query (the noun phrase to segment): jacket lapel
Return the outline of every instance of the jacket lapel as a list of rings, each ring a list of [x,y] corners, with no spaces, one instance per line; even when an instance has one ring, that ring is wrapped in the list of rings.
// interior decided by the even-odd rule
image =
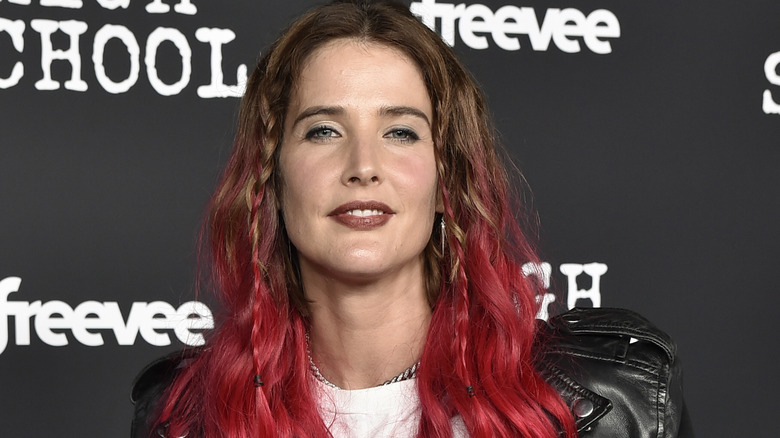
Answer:
[[[584,387],[560,369],[553,365],[548,365],[545,369],[541,371],[542,377],[556,390],[572,412],[578,432],[579,433],[587,432],[595,423],[612,409],[612,403],[607,399]]]

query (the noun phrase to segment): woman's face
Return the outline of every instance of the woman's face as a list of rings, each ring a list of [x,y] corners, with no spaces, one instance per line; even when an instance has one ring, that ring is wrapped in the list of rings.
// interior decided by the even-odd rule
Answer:
[[[346,40],[336,40],[315,51],[307,61],[294,89],[285,119],[283,140],[280,153],[281,191],[281,209],[289,238],[298,251],[304,281],[316,272],[321,277],[360,282],[380,279],[384,276],[403,275],[422,276],[422,253],[431,235],[437,204],[437,177],[431,126],[433,119],[432,104],[417,65],[399,51],[384,45]]]

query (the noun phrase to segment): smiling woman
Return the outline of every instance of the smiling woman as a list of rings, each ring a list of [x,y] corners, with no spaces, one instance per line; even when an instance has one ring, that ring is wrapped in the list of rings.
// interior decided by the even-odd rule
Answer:
[[[281,183],[281,210],[288,238],[297,251],[300,274],[310,312],[311,349],[322,373],[342,388],[365,388],[377,385],[417,361],[422,352],[422,334],[427,328],[431,311],[426,299],[422,252],[431,238],[437,191],[436,162],[430,124],[433,108],[418,67],[401,52],[382,44],[345,39],[335,40],[318,49],[304,64],[288,109],[279,160]],[[406,344],[408,348],[393,347]]]
[[[538,262],[531,243],[519,227],[505,172],[496,152],[491,125],[481,92],[448,46],[404,7],[395,3],[338,2],[317,8],[293,23],[264,55],[250,78],[242,105],[236,145],[212,202],[209,231],[216,284],[226,311],[204,348],[183,353],[152,364],[135,383],[136,413],[133,436],[204,437],[572,437],[590,430],[597,436],[676,436],[681,416],[681,387],[672,342],[639,317],[626,312],[574,313],[547,326],[536,324],[538,284],[522,274],[522,264]],[[587,342],[569,339],[580,329],[590,337]],[[573,356],[589,358],[572,367]],[[618,366],[619,362],[644,364],[640,367]]]
[[[363,279],[390,274],[422,278],[422,252],[430,238],[434,219],[437,182],[433,140],[428,120],[433,119],[430,99],[418,68],[400,52],[382,45],[344,40],[331,42],[311,56],[303,70],[288,110],[279,161],[282,184],[281,208],[288,237],[298,251],[303,275],[322,270],[330,279],[337,275],[348,283],[326,283],[336,293],[354,288],[349,277],[357,276]],[[424,294],[423,282],[400,286],[398,294]],[[306,286],[307,293],[314,293],[313,287]]]

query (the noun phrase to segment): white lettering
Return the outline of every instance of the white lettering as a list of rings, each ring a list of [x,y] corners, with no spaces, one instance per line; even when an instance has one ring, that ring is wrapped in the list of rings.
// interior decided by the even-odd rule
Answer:
[[[411,3],[409,11],[421,18],[422,22],[435,31],[437,19],[440,20],[440,34],[443,40],[451,46],[455,46],[455,21],[458,21],[458,30],[462,41],[469,47],[475,49],[486,49],[489,45],[485,35],[477,35],[490,33],[494,41],[501,49],[512,51],[520,49],[520,43],[517,37],[507,35],[527,35],[534,51],[547,51],[551,39],[562,52],[575,54],[581,50],[580,39],[584,41],[586,46],[593,52],[599,54],[607,54],[612,52],[611,43],[604,39],[620,37],[620,26],[616,16],[610,11],[603,9],[595,10],[588,15],[574,8],[559,9],[551,7],[545,11],[544,18],[540,24],[536,12],[532,7],[501,6],[494,14],[489,7],[481,4],[457,4],[437,3],[436,0],[421,0]]]
[[[476,49],[488,49],[488,42],[486,37],[475,35],[475,32],[484,33],[490,32],[493,27],[493,15],[491,10],[486,6],[479,4],[472,4],[466,8],[460,18],[458,27],[461,38],[467,46]]]
[[[536,14],[534,10],[529,8],[522,8],[526,11],[528,18],[528,23],[529,27],[528,34],[533,50],[538,51],[546,51],[548,48],[554,31],[554,27],[558,17],[560,10],[556,8],[548,9],[545,14],[545,18],[540,26],[536,18]]]
[[[145,66],[149,84],[159,95],[170,96],[179,94],[190,84],[192,73],[192,50],[187,37],[180,31],[174,28],[158,27],[149,34],[145,42],[124,25],[105,24],[93,35],[91,59],[97,81],[103,89],[112,94],[126,93],[137,84],[141,73],[141,61]],[[26,25],[28,25],[41,36],[41,78],[33,84],[37,90],[57,90],[61,88],[83,92],[88,90],[88,84],[82,78],[82,56],[80,45],[90,28],[86,22],[72,20],[60,21],[45,19],[34,19],[28,22],[0,17],[0,38],[6,38],[4,34],[8,35],[12,44],[8,52],[24,53]],[[247,78],[247,64],[238,64],[235,70],[235,85],[229,85],[230,79],[225,80],[222,66],[224,45],[236,39],[234,30],[202,27],[196,30],[195,38],[210,45],[210,82],[199,86],[196,91],[199,97],[206,98],[242,97]],[[156,64],[160,47],[170,43],[178,52],[182,67],[180,76],[172,78],[159,73]],[[110,74],[105,63],[107,47],[119,47],[113,39],[118,40],[128,52],[129,69],[126,73]],[[17,86],[29,70],[19,55],[20,60],[9,62],[7,67],[0,71],[0,90]],[[70,67],[70,78],[53,78],[52,63],[66,60]],[[129,8],[129,0],[97,0],[105,9]],[[181,1],[175,5],[174,9],[185,11],[195,7],[190,1]],[[14,53],[2,53],[8,59],[13,59]],[[54,69],[54,75],[63,75],[62,70]],[[65,1],[48,5],[65,5]],[[147,49],[142,59],[141,48]],[[67,46],[55,49],[54,44]],[[67,39],[61,37],[60,30]]]
[[[193,346],[199,346],[205,344],[205,339],[201,331],[214,328],[213,316],[210,310],[205,304],[195,301],[184,302],[177,310],[174,323],[174,331],[178,339],[185,344]]]
[[[535,317],[536,319],[540,319],[546,321],[549,319],[549,306],[557,299],[553,293],[543,293],[545,294],[535,296],[536,301],[539,306],[539,308]]]
[[[151,3],[147,4],[145,8],[148,13],[166,13],[170,11],[170,6],[162,2],[162,0],[155,0]]]
[[[169,28],[159,27],[152,32],[147,39],[145,60],[148,79],[152,86],[160,95],[167,96],[178,94],[186,87],[189,82],[191,73],[191,49],[185,36],[179,31],[173,28]],[[171,41],[177,48],[181,57],[182,65],[182,71],[180,79],[176,82],[169,85],[160,80],[156,68],[156,56],[159,45],[165,41]]]
[[[578,40],[568,37],[582,37],[584,34],[583,24],[587,21],[585,15],[577,9],[567,8],[558,13],[557,22],[558,26],[557,31],[553,31],[553,39],[559,49],[567,53],[576,53],[580,52],[580,45]]]
[[[78,9],[82,8],[83,5],[81,0],[40,0],[40,5],[50,7],[58,7]]]
[[[522,272],[526,277],[533,276],[537,278],[541,282],[543,289],[547,290],[550,286],[552,269],[550,264],[546,262],[538,263],[527,262],[522,267]],[[537,319],[548,320],[549,318],[549,305],[557,300],[553,293],[545,292],[538,294],[535,298],[536,302],[539,306],[536,316]]]
[[[190,15],[195,15],[197,12],[197,7],[188,0],[183,0],[174,6],[174,11],[181,14]],[[170,6],[162,2],[162,0],[155,0],[151,3],[147,4],[145,9],[149,13],[166,13],[170,11]]]
[[[211,84],[198,87],[197,94],[202,98],[229,97],[239,97],[243,94],[247,78],[247,66],[243,64],[238,65],[236,76],[237,80],[237,84],[233,86],[224,85],[222,66],[222,46],[235,38],[235,33],[231,30],[227,29],[207,28],[200,28],[196,30],[195,36],[199,41],[210,44],[211,50],[210,64],[211,68]]]
[[[107,311],[108,309],[108,318],[111,323],[115,336],[119,345],[133,345],[139,332],[142,323],[146,317],[146,302],[136,302],[132,304],[130,312],[126,324],[124,323],[118,303],[114,302],[108,302],[104,304]]]
[[[535,277],[542,282],[542,287],[545,289],[549,289],[551,282],[551,276],[552,270],[551,266],[548,262],[536,263],[530,262],[526,262],[522,267],[522,272],[526,277],[531,276]]]
[[[41,308],[41,301],[36,301],[29,304],[22,302],[12,302],[6,303],[9,307],[9,312],[13,314],[15,318],[16,344],[19,345],[30,345],[30,318],[37,314]],[[13,309],[10,308],[13,305]]]
[[[593,307],[600,307],[601,303],[600,280],[601,276],[607,272],[607,265],[602,263],[578,264],[572,264],[561,264],[560,270],[568,279],[567,304],[569,309],[575,307],[578,299],[590,299]],[[576,277],[584,272],[592,278],[591,289],[583,290],[578,289]]]
[[[423,24],[433,30],[436,28],[436,17],[444,17],[451,14],[449,11],[440,9],[445,8],[454,8],[454,5],[450,4],[439,4],[435,3],[435,0],[423,0],[416,2],[412,2],[410,5],[410,12],[420,18]]]
[[[778,51],[769,55],[766,60],[764,66],[765,75],[770,84],[776,85],[780,85],[780,74],[778,74],[778,68],[780,65],[780,51]],[[765,114],[780,114],[780,105],[773,98],[770,90],[766,89],[763,94],[763,103],[762,108]]]
[[[545,51],[548,49],[554,30],[555,23],[557,20],[560,10],[556,8],[551,8],[546,11],[545,17],[540,28],[535,12],[531,9],[529,19],[529,32],[528,34],[533,50],[538,51]]]
[[[22,53],[24,49],[24,41],[23,34],[25,27],[24,21],[16,20],[13,21],[0,17],[0,33],[5,32],[10,36],[14,48],[18,53]],[[24,67],[21,61],[17,61],[12,68],[10,76],[6,78],[0,78],[0,89],[6,89],[15,86],[24,75]],[[0,348],[0,353],[3,351]]]
[[[618,38],[621,36],[620,25],[617,18],[611,11],[602,9],[592,11],[587,18],[590,32],[585,32],[583,37],[587,47],[595,53],[600,54],[608,54],[612,52],[611,44],[607,41],[601,40],[607,38]]]
[[[71,328],[74,317],[74,313],[72,307],[61,301],[56,300],[43,303],[35,318],[34,324],[37,335],[42,341],[51,346],[64,346],[68,344],[68,339],[64,333],[51,331]]]
[[[197,9],[195,5],[190,2],[190,0],[183,0],[174,6],[174,10],[178,13],[188,15],[194,15],[197,13]]]
[[[170,336],[166,333],[161,333],[156,330],[161,329],[168,329],[172,327],[171,321],[168,319],[168,315],[174,314],[175,310],[170,304],[162,301],[156,301],[149,303],[146,307],[147,316],[146,318],[147,324],[141,327],[140,331],[142,336],[149,344],[157,346],[165,346],[170,345]]]
[[[81,58],[79,50],[79,36],[88,29],[86,22],[71,20],[58,22],[50,20],[35,19],[30,22],[32,28],[41,34],[41,65],[43,73],[43,78],[35,83],[36,90],[54,90],[59,89],[60,83],[51,79],[51,63],[56,59],[69,61],[71,65],[71,79],[64,83],[65,89],[76,91],[86,91],[88,87],[86,82],[81,79]],[[70,46],[67,51],[59,50],[53,50],[51,36],[56,30],[61,30],[70,37]]]
[[[113,94],[123,93],[129,90],[138,80],[140,68],[140,49],[133,33],[123,26],[115,25],[105,25],[95,34],[93,46],[93,53],[92,58],[97,80],[106,91]],[[103,63],[105,46],[110,39],[117,38],[124,44],[128,52],[130,61],[130,71],[127,77],[120,82],[115,82],[107,76]]]
[[[120,7],[124,9],[128,8],[129,4],[130,4],[130,0],[97,0],[100,5],[105,9],[114,10]]]
[[[17,277],[8,277],[0,281],[0,318],[2,318],[2,322],[0,324],[0,355],[3,352],[8,344],[8,336],[9,332],[8,327],[8,318],[12,313],[12,309],[10,304],[8,301],[8,295],[18,291],[21,283],[21,278]]]
[[[73,308],[61,301],[40,302],[8,301],[8,295],[18,291],[22,281],[19,277],[9,277],[0,281],[0,355],[5,350],[9,342],[8,322],[10,317],[15,317],[15,345],[30,345],[30,332],[31,320],[38,338],[45,343],[52,346],[68,346],[68,338],[65,332],[70,330],[77,342],[89,346],[104,346],[104,336],[94,330],[112,330],[119,345],[133,345],[139,333],[148,344],[160,346],[170,345],[171,341],[169,334],[161,331],[172,331],[180,341],[188,345],[203,345],[205,341],[203,330],[214,329],[213,315],[205,304],[195,301],[185,302],[176,309],[171,305],[163,301],[133,303],[127,321],[123,319],[121,311],[117,302],[86,301]]]
[[[99,333],[91,333],[89,329],[102,329],[106,327],[105,315],[104,311],[105,309],[102,303],[95,301],[86,301],[77,306],[74,310],[74,315],[71,329],[75,338],[81,343],[88,346],[100,346],[104,344],[103,336]]]
[[[529,28],[528,14],[523,11],[530,8],[522,9],[512,5],[508,5],[502,7],[497,10],[494,16],[494,25],[492,31],[492,38],[501,49],[509,51],[515,51],[521,48],[517,37],[508,37],[507,34],[523,34],[525,29]]]

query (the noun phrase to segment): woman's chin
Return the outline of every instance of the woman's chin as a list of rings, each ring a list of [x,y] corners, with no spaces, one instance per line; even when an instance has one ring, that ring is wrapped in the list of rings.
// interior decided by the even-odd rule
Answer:
[[[392,282],[397,279],[401,279],[410,276],[422,276],[422,262],[420,258],[415,258],[411,260],[395,263],[389,263],[388,258],[375,254],[365,254],[348,257],[342,257],[335,259],[330,259],[322,263],[312,263],[302,262],[302,272],[305,283],[314,282],[332,283],[336,282],[351,286],[360,287],[372,284]],[[307,288],[312,286],[308,283]]]

